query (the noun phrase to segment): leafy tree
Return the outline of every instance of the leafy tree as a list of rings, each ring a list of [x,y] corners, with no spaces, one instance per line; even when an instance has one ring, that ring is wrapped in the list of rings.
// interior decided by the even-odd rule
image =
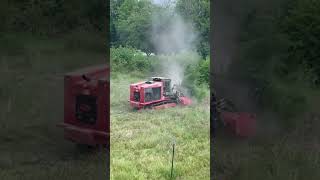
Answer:
[[[110,3],[110,43],[113,47],[113,45],[118,45],[119,43],[119,36],[117,30],[116,23],[118,19],[119,13],[119,7],[123,4],[124,0],[111,0]]]
[[[10,1],[6,0],[0,2],[0,18],[5,22],[0,25],[0,29],[3,31],[8,31],[13,32],[17,31],[30,32],[34,34],[46,35],[61,34],[77,28],[80,28],[92,31],[105,31],[106,23],[106,1],[102,0],[94,0],[90,1],[82,0],[70,0],[66,1],[62,0],[25,0],[27,1],[15,0]]]
[[[118,36],[119,44],[127,46],[132,46],[145,52],[149,54],[153,52],[151,39],[150,41],[152,26],[152,13],[154,6],[150,1],[144,0],[125,0],[121,5],[118,10],[117,19],[115,23],[117,29],[116,31]]]
[[[310,87],[319,88],[320,70],[320,54],[318,50],[320,47],[320,1],[312,0],[296,0],[292,1],[283,0],[279,1],[274,1],[266,6],[256,6],[253,10],[249,12],[244,20],[241,29],[241,42],[239,46],[241,51],[240,57],[240,61],[236,62],[234,67],[240,69],[246,79],[251,79],[256,88],[256,94],[262,104],[272,108],[272,109],[289,119],[302,112],[307,106],[307,100],[304,91]]]
[[[297,71],[301,70],[304,74],[299,74],[305,77],[310,83],[315,84],[320,84],[320,51],[319,53],[320,45],[320,1],[310,0],[296,0],[291,6],[285,16],[282,22],[281,27],[282,32],[287,36],[290,42],[288,50],[288,55],[284,62],[286,66],[285,69],[286,73],[289,74],[293,71]]]

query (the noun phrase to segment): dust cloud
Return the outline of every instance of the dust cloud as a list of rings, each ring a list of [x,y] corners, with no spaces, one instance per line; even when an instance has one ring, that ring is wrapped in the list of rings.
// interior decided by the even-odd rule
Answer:
[[[181,85],[184,78],[185,70],[188,65],[195,65],[200,59],[200,58],[196,51],[195,44],[197,40],[198,35],[191,23],[188,22],[179,15],[175,10],[174,1],[168,2],[158,6],[166,6],[165,13],[160,13],[154,12],[152,16],[152,36],[150,37],[156,52],[159,57],[160,61],[159,65],[158,70],[163,75],[167,77],[172,79],[173,84]]]

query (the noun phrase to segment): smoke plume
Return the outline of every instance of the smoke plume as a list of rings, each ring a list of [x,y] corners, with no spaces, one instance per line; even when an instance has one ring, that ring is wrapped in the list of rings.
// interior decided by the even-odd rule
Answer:
[[[151,39],[153,43],[155,50],[159,56],[160,62],[159,70],[162,75],[172,79],[172,83],[180,85],[184,78],[185,69],[187,65],[194,64],[200,59],[195,50],[195,43],[197,39],[197,34],[193,26],[182,18],[175,10],[173,2],[171,6],[160,13],[154,13],[152,17],[152,35]]]

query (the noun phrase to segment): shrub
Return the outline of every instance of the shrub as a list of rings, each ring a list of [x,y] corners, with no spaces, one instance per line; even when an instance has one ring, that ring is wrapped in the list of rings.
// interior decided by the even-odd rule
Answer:
[[[304,94],[300,92],[299,88],[294,86],[290,86],[285,84],[280,85],[274,82],[272,82],[265,90],[262,101],[268,107],[270,107],[282,117],[282,122],[279,122],[284,126],[282,127],[290,128],[295,127],[296,123],[294,119],[300,115],[304,113],[307,108],[307,102],[306,98]]]
[[[128,47],[120,47],[116,48],[112,48],[110,49],[111,61],[111,67],[113,72],[128,72],[139,71],[143,73],[150,71],[151,67],[151,57],[147,56],[142,52],[136,49]]]
[[[207,58],[205,60],[201,60],[195,65],[191,65],[187,66],[185,73],[185,78],[183,84],[183,86],[187,87],[190,91],[191,95],[201,101],[201,100],[207,96],[208,89],[209,85],[209,79],[210,69],[209,71],[210,65],[210,60],[211,59]]]

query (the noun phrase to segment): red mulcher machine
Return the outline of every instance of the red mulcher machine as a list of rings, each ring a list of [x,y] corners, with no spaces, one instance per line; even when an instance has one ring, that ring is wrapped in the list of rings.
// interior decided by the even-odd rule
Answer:
[[[109,119],[110,109],[110,88],[109,77],[110,71],[107,65],[101,65],[99,66],[91,67],[72,72],[65,75],[64,80],[64,122],[59,124],[60,127],[64,128],[64,138],[77,144],[94,147],[103,145],[108,145],[108,141],[110,129],[110,123]]]
[[[186,106],[192,103],[191,99],[183,95],[183,94],[179,89],[179,87],[175,85],[171,88],[171,79],[166,78],[162,77],[152,77],[151,80],[135,83],[130,85],[130,100],[129,100],[131,107],[138,110],[141,109],[161,109],[171,107],[178,105]]]
[[[234,104],[230,101],[222,98],[223,99],[219,99],[216,103],[217,113],[218,118],[213,118],[219,121],[218,122],[218,123],[223,125],[224,129],[231,134],[237,136],[237,137],[246,138],[254,136],[256,132],[256,115],[252,113],[246,112],[240,112],[236,111]]]

